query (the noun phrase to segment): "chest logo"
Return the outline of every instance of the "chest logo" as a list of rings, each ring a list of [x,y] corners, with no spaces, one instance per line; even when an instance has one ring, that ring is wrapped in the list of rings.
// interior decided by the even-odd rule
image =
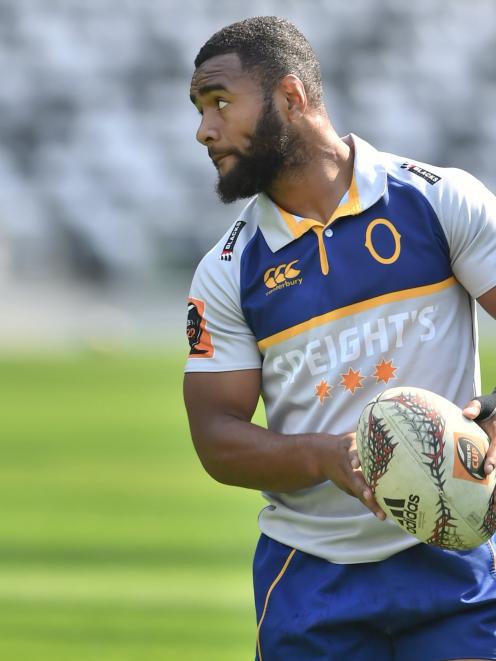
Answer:
[[[295,267],[299,260],[294,260],[286,264],[281,264],[275,267],[271,267],[264,272],[264,282],[268,290],[267,294],[285,287],[301,284],[303,278],[299,276],[301,271]]]
[[[393,224],[389,220],[382,218],[377,218],[369,223],[367,227],[366,234],[365,246],[375,260],[382,264],[391,264],[397,261],[401,252],[401,236]],[[394,242],[394,252],[389,256],[384,256],[379,254],[374,245],[373,240],[373,230],[380,225],[386,227],[392,235]]]

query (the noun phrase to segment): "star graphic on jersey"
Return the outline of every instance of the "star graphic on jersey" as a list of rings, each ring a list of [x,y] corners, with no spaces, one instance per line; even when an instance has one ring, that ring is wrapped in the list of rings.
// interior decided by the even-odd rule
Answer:
[[[330,392],[332,388],[326,380],[322,380],[319,384],[315,386],[315,396],[319,398],[321,404],[323,404],[325,399],[331,397]]]
[[[393,366],[393,361],[391,360],[386,362],[383,358],[380,364],[379,362],[376,366],[374,376],[379,384],[380,381],[387,383],[392,379],[396,378],[395,375],[397,368]]]
[[[349,390],[354,395],[356,388],[363,388],[362,380],[365,377],[361,375],[360,370],[355,371],[350,367],[347,374],[342,374],[342,380],[341,384],[345,390]]]

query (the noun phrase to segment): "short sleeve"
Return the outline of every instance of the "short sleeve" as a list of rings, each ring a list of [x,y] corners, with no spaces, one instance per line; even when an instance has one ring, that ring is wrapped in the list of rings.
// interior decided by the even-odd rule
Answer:
[[[455,276],[473,298],[477,298],[492,288],[496,286],[496,197],[478,180],[462,170],[451,170],[452,177],[443,195],[439,217],[449,244],[452,269]]]
[[[242,313],[239,294],[239,280],[234,269],[230,269],[229,274],[217,267],[217,263],[209,253],[201,262],[194,276],[188,301],[186,334],[191,348],[185,367],[185,372],[218,372],[260,368],[262,360],[256,341]]]

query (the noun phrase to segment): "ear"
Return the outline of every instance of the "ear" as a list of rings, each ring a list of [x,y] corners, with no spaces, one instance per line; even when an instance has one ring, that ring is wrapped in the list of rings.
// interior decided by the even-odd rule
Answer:
[[[277,88],[280,95],[281,107],[282,112],[286,115],[288,121],[296,121],[304,115],[308,106],[308,101],[304,85],[300,78],[293,74],[288,74],[280,80]]]

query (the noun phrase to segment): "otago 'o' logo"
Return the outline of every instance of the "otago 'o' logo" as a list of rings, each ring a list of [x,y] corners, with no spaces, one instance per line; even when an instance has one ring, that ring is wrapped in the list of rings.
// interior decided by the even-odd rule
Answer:
[[[300,274],[300,270],[293,267],[300,260],[294,260],[287,264],[282,264],[278,266],[267,269],[264,275],[264,281],[267,288],[272,289],[288,280],[295,278]]]
[[[397,261],[401,251],[401,236],[393,224],[388,220],[381,217],[370,222],[366,231],[366,236],[365,245],[374,259],[382,264],[391,264]],[[373,231],[379,224],[387,228],[390,232],[394,241],[394,250],[391,256],[384,256],[379,254],[373,244],[372,235]]]

